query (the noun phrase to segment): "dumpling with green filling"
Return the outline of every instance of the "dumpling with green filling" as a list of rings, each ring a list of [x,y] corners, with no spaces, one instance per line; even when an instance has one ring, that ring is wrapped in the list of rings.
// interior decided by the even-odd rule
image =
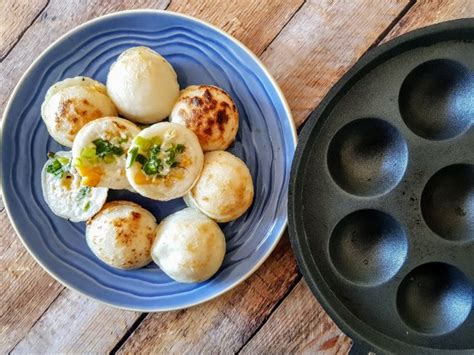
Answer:
[[[161,122],[153,125],[141,131],[134,139],[128,153],[128,159],[126,173],[128,180],[133,188],[141,195],[158,200],[165,201],[184,196],[192,187],[200,175],[203,165],[203,152],[197,137],[192,131],[181,125],[167,122]]]
[[[95,120],[87,124],[78,132],[72,148],[73,165],[83,178],[83,184],[90,187],[107,187],[113,189],[130,189],[130,185],[125,174],[126,159],[127,153],[133,139],[140,131],[136,125],[128,120],[116,117],[108,117]]]
[[[52,153],[42,169],[41,179],[43,195],[46,203],[55,215],[76,222],[87,220],[98,212],[102,207],[106,201],[108,190],[107,188],[95,188],[82,185],[82,178],[71,164],[71,152],[60,151],[62,152]]]

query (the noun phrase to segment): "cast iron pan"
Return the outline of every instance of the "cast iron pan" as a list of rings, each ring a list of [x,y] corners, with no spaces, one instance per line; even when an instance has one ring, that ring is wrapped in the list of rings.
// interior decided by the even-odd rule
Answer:
[[[292,169],[289,197],[289,220],[291,241],[304,277],[315,296],[342,330],[354,339],[353,353],[432,353],[452,351],[463,353],[474,353],[474,47],[474,19],[462,19],[424,28],[398,38],[369,52],[339,81],[311,116],[301,134]]]

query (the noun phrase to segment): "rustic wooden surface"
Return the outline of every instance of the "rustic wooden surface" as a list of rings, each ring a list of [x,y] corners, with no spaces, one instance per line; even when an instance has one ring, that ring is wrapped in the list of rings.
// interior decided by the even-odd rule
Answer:
[[[254,275],[233,290],[214,300],[187,310],[164,313],[144,314],[111,308],[64,288],[37,265],[16,236],[0,203],[0,266],[1,270],[0,339],[0,353],[115,352],[125,353],[190,352],[233,353],[347,353],[352,343],[329,318],[310,292],[299,274],[286,233],[272,255]],[[4,111],[9,96],[20,76],[42,50],[64,32],[91,18],[116,11],[134,8],[159,8],[185,13],[207,21],[232,34],[255,52],[267,66],[282,88],[292,109],[297,126],[303,122],[337,80],[370,48],[410,30],[446,20],[474,16],[474,0],[426,0],[422,1],[400,0],[325,0],[321,1],[301,0],[247,0],[232,2],[221,0],[122,1],[7,0],[0,2],[0,114]]]

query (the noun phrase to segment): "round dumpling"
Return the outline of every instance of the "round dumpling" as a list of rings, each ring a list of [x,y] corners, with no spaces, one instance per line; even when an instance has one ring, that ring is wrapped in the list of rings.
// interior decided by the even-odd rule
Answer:
[[[73,165],[83,178],[83,184],[92,187],[108,187],[114,189],[129,189],[130,186],[126,177],[125,172],[127,151],[131,144],[134,137],[139,133],[139,129],[136,125],[129,121],[118,117],[107,117],[92,121],[87,124],[78,132],[72,148]]]
[[[198,178],[203,166],[203,153],[197,138],[194,133],[183,126],[167,122],[162,122],[151,126],[141,131],[135,138],[128,152],[129,160],[127,164],[126,175],[131,185],[139,194],[153,199],[165,201],[184,196],[191,188]]]
[[[154,51],[146,47],[135,47],[124,51],[112,65],[109,71],[107,81],[107,89],[110,96],[117,107],[121,115],[135,122],[139,123],[150,124],[158,122],[169,116],[173,105],[179,94],[179,86],[176,73],[170,64],[160,55]]]
[[[223,261],[225,254],[226,246],[224,234],[217,223],[196,210],[191,208],[187,208],[169,216],[162,221],[158,227],[155,240],[152,247],[152,259],[160,268],[164,272],[173,279],[179,282],[199,282],[207,280],[217,272]]]
[[[106,201],[108,190],[107,188],[93,188],[82,185],[82,179],[75,168],[71,166],[71,152],[58,152],[51,155],[43,167],[41,176],[42,188],[43,194],[45,201],[55,215],[75,222],[84,221],[90,218],[100,210]]]
[[[151,262],[151,247],[156,234],[156,221],[154,216],[150,212],[133,202],[120,200],[106,203],[100,212],[87,222],[86,233],[87,244],[92,251],[100,260],[113,267],[121,269],[133,269],[142,267]]]
[[[235,105],[231,97],[223,90],[215,86],[203,85],[197,86],[193,85],[188,87],[182,91],[170,115],[170,121],[176,123],[181,124],[192,130],[197,136],[204,151],[225,150],[232,144],[235,139],[239,125],[239,116]]]
[[[112,101],[107,95],[106,87],[98,81],[85,77],[76,77],[63,80],[55,84],[48,90],[44,101],[41,108],[41,114],[43,119],[52,138],[64,146],[71,147],[78,131],[87,123],[98,118],[108,116],[117,116],[117,111]]]
[[[254,194],[254,190],[252,178],[249,170],[243,161],[230,153],[225,151],[215,151],[204,154],[204,166],[200,178],[190,192],[186,195],[184,199],[188,206],[195,207],[208,216],[219,222],[227,222],[236,219],[245,213],[252,203]]]

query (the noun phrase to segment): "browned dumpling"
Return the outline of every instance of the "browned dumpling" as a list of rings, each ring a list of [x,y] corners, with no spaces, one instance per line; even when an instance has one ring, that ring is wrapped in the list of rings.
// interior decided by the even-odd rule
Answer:
[[[196,208],[206,215],[218,222],[227,222],[236,219],[246,212],[252,203],[254,195],[254,188],[252,178],[249,169],[242,160],[230,153],[225,151],[208,152],[204,156],[204,164],[202,172],[198,180],[194,186],[184,199],[188,206]]]
[[[157,227],[155,217],[148,211],[137,204],[129,201],[113,201],[105,204],[101,211],[88,221],[86,231],[86,238],[88,246],[97,257],[104,262],[113,267],[121,269],[131,269],[143,267],[151,261],[151,247],[155,237]]]
[[[202,147],[203,151],[225,150],[232,144],[235,139],[239,125],[239,117],[237,109],[231,97],[223,90],[217,87],[208,85],[193,86],[188,87],[182,91],[170,115],[170,121],[176,123],[184,125],[196,134]]]
[[[41,114],[49,133],[53,139],[64,146],[71,147],[76,135],[85,124],[98,118],[117,115],[117,111],[112,101],[107,95],[106,87],[101,83],[86,77],[77,77],[64,80],[55,84],[48,90],[44,101],[41,108]]]

